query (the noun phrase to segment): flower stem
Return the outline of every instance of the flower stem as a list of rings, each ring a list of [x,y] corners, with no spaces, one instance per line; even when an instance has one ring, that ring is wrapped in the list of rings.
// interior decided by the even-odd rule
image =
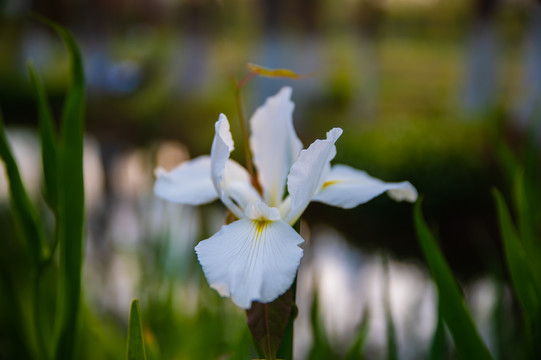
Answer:
[[[292,307],[285,333],[283,337],[277,352],[277,358],[282,359],[289,360],[293,360],[293,346],[294,322],[296,318],[298,313],[298,309],[296,303],[297,277],[297,275],[290,290],[292,293]],[[298,221],[292,226],[300,235],[300,221]]]
[[[40,303],[40,282],[41,276],[44,270],[44,266],[40,264],[37,272],[34,276],[33,297],[33,312],[34,328],[38,350],[41,359],[50,359],[50,357],[43,334],[41,319]]]
[[[260,185],[252,165],[252,159],[250,151],[249,136],[246,127],[243,109],[241,96],[240,92],[242,88],[246,82],[244,78],[242,85],[238,83],[234,77],[233,79],[234,90],[235,96],[235,101],[237,109],[238,117],[240,124],[244,147],[246,167],[250,175],[252,184],[258,192],[262,193],[262,189]]]
[[[293,345],[294,323],[295,319],[298,313],[298,309],[296,303],[296,298],[297,278],[295,278],[294,282],[291,289],[293,297],[292,303],[292,307],[287,326],[283,337],[277,352],[277,359],[293,360]]]

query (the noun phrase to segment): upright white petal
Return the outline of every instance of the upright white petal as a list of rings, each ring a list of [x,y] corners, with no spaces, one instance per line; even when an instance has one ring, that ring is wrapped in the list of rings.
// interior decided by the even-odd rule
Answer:
[[[417,191],[410,182],[387,183],[373,177],[369,176],[366,172],[355,169],[345,165],[334,165],[322,186],[318,194],[312,200],[339,207],[346,208],[352,208],[360,204],[364,203],[381,194],[386,191],[390,197],[397,201],[405,200],[411,202],[417,201]]]
[[[159,197],[172,202],[191,205],[199,205],[211,202],[217,199],[218,195],[211,179],[211,162],[209,156],[202,156],[189,161],[184,162],[170,171],[159,168],[156,171],[157,178],[154,187],[155,194]]]
[[[226,163],[229,158],[230,154],[234,149],[234,145],[231,133],[230,132],[230,126],[225,114],[220,114],[219,118],[215,125],[215,134],[211,149],[211,178],[217,192],[220,196],[223,196],[222,180],[226,165]]]
[[[230,296],[237,305],[245,309],[250,308],[252,302],[257,301],[265,303],[271,302],[290,288],[295,278],[303,251],[299,246],[303,241],[302,237],[290,226],[280,219],[274,220],[261,220],[245,218],[222,227],[220,231],[210,238],[202,241],[194,248],[209,284],[223,296]],[[268,208],[262,211],[256,207],[265,205],[260,203],[249,209],[252,215],[258,216],[263,214],[277,216],[279,212],[274,208]]]
[[[228,159],[234,148],[234,145],[228,120],[224,114],[220,114],[219,118],[215,125],[215,135],[211,149],[211,178],[214,186],[221,200],[227,208],[235,214],[239,218],[243,216],[243,211],[230,197],[225,190],[223,185],[224,181],[224,174],[229,174],[233,177],[242,178],[241,172],[236,165],[227,166],[231,170],[226,171],[226,165],[232,161]],[[231,188],[231,182],[226,179],[225,183]]]
[[[270,206],[277,206],[283,198],[286,179],[291,166],[297,158],[303,147],[294,130],[292,116],[294,104],[290,99],[292,91],[290,87],[284,87],[275,95],[267,99],[264,105],[258,108],[250,120],[251,132],[250,144],[258,174],[258,178],[262,186],[265,200]]]
[[[300,216],[321,186],[329,170],[330,162],[334,157],[336,153],[335,143],[342,133],[342,129],[338,128],[334,128],[328,132],[326,140],[317,140],[311,144],[309,148],[301,152],[297,160],[292,166],[287,181],[288,189],[291,200],[290,210],[285,221],[292,225]]]

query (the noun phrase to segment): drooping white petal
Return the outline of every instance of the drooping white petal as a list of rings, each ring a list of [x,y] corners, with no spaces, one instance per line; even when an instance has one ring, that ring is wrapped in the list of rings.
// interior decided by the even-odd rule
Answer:
[[[271,302],[290,288],[294,280],[303,252],[299,246],[303,241],[302,237],[290,226],[282,220],[256,220],[245,218],[222,227],[220,231],[210,238],[202,241],[194,248],[209,284],[223,296],[230,296],[237,305],[245,309],[250,308],[252,301]],[[277,209],[262,211],[256,207],[249,209],[253,215],[261,215],[269,211],[275,215],[279,215]]]
[[[367,174],[366,172],[355,169],[345,165],[334,165],[326,178],[320,190],[312,200],[339,207],[346,208],[352,208],[360,204],[364,203],[381,194],[386,191],[390,197],[397,201],[404,201],[415,202],[417,198],[417,192],[413,185],[407,181],[395,183],[390,183],[384,182]]]
[[[387,193],[393,200],[398,201],[407,201],[412,203],[416,201],[418,197],[418,193],[415,187],[408,181],[403,181],[405,182],[396,183],[396,187],[388,189]]]
[[[258,174],[258,178],[262,186],[265,200],[270,206],[277,206],[283,198],[286,179],[290,168],[302,149],[302,144],[294,131],[292,116],[294,104],[290,99],[292,91],[290,87],[284,87],[275,95],[267,99],[264,105],[256,110],[250,121],[252,133],[250,140],[250,144]]]
[[[300,216],[321,186],[329,170],[330,162],[336,154],[335,143],[342,133],[342,129],[338,128],[334,128],[328,132],[326,140],[317,140],[311,144],[309,148],[301,152],[297,160],[292,166],[287,181],[291,201],[289,213],[285,219],[289,224],[293,224]]]
[[[211,202],[217,199],[218,195],[211,179],[211,162],[209,156],[202,156],[189,161],[183,162],[172,170],[168,171],[160,168],[156,169],[156,174],[157,178],[154,187],[155,194],[159,197],[172,202],[191,205],[199,205]]]

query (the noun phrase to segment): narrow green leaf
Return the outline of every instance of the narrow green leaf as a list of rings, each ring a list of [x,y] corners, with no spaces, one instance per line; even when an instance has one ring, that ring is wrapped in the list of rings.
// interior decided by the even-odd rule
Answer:
[[[320,312],[319,299],[319,294],[317,290],[314,293],[310,310],[310,320],[313,342],[312,347],[310,350],[308,358],[312,360],[323,360],[335,358],[337,356],[333,356],[331,347]],[[313,288],[317,289],[317,286]]]
[[[518,158],[509,147],[503,140],[503,134],[498,134],[496,140],[496,154],[503,169],[504,175],[509,184],[512,184],[516,173],[518,168],[520,167]]]
[[[445,325],[441,311],[440,305],[438,307],[437,322],[435,331],[432,340],[428,357],[429,360],[441,360],[447,358],[447,348],[445,332]],[[438,301],[439,304],[439,298]]]
[[[39,120],[39,131],[41,143],[42,160],[45,182],[45,199],[52,210],[56,213],[58,198],[58,181],[57,152],[56,137],[53,122],[53,117],[49,105],[44,87],[39,78],[33,66],[30,62],[27,65],[30,77],[32,87],[33,87],[38,106]]]
[[[13,255],[11,251],[6,251],[6,245],[2,244],[3,250],[0,254],[0,294],[8,294],[7,296],[3,295],[0,299],[2,308],[0,312],[2,321],[3,329],[10,329],[2,334],[2,340],[3,344],[9,344],[8,348],[3,348],[2,355],[6,358],[31,359],[37,358],[36,353],[32,351],[32,347],[30,343],[29,330],[28,330],[21,299],[25,296],[19,293],[21,289],[17,281],[14,277],[13,270],[10,266],[12,263],[8,260],[7,256]]]
[[[537,257],[541,256],[541,245],[535,235],[534,222],[532,216],[534,213],[533,201],[535,201],[533,196],[527,196],[532,192],[528,184],[528,180],[525,175],[524,170],[520,169],[517,173],[515,177],[514,191],[516,208],[518,216],[518,225],[520,237],[521,238],[526,255],[530,258],[530,264],[533,265],[538,277],[540,276],[541,265],[536,260]]]
[[[232,360],[244,360],[253,358],[252,354],[253,352],[253,344],[252,337],[247,327],[242,333],[242,334],[233,346],[233,350],[231,356],[227,359]]]
[[[293,291],[291,287],[289,290],[274,301],[270,303],[265,303],[253,302],[252,307],[246,311],[247,315],[247,322],[253,338],[256,343],[261,354],[268,360],[273,360],[277,358],[277,353],[287,328],[293,307]],[[292,359],[290,357],[285,359]]]
[[[383,294],[383,298],[385,315],[386,329],[387,347],[387,360],[398,360],[398,352],[396,336],[396,332],[392,315],[389,290],[390,286],[389,272],[388,259],[387,255],[383,255],[382,259],[383,263],[384,275]]]
[[[369,328],[369,319],[370,319],[368,307],[365,307],[363,311],[362,320],[358,328],[357,333],[355,340],[350,348],[345,355],[344,360],[353,360],[362,359],[363,355],[364,345],[368,334]]]
[[[541,307],[541,283],[537,277],[537,273],[533,270],[528,256],[523,246],[513,225],[508,209],[502,196],[497,189],[493,191],[499,218],[501,233],[504,247],[504,251],[513,286],[523,311],[524,319],[530,328],[539,326],[539,319]]]
[[[437,286],[442,316],[446,323],[452,336],[458,353],[462,359],[476,359],[474,360],[493,359],[478,333],[466,307],[460,290],[434,238],[428,229],[422,216],[420,202],[415,205],[414,218],[418,238],[422,251],[430,269],[433,278]]]
[[[146,355],[143,337],[143,332],[138,301],[137,299],[134,299],[131,304],[130,311],[129,324],[127,346],[127,360],[146,360]]]
[[[29,198],[21,178],[17,163],[14,157],[7,139],[5,131],[2,117],[0,112],[0,156],[4,162],[7,176],[9,181],[10,199],[13,215],[19,232],[22,236],[28,248],[32,262],[36,270],[44,256],[44,236],[38,220],[37,212]]]
[[[43,17],[35,15],[40,21],[54,29],[61,37],[69,53],[72,77],[72,82],[67,94],[62,114],[59,145],[57,150],[58,182],[58,208],[57,223],[59,250],[59,279],[57,309],[55,359],[68,359],[73,357],[75,344],[77,337],[77,326],[80,298],[84,235],[84,199],[83,166],[84,76],[81,55],[74,38],[69,32],[59,25]]]

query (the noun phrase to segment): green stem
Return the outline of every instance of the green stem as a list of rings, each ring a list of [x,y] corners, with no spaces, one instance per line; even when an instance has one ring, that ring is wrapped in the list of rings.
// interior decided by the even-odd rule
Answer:
[[[41,321],[40,300],[40,290],[39,288],[42,275],[49,262],[43,260],[38,266],[37,272],[34,277],[33,312],[34,328],[39,355],[39,357],[46,360],[50,359],[45,340],[43,334]]]
[[[240,122],[241,132],[244,144],[244,148],[246,167],[250,175],[253,177],[253,169],[250,151],[249,150],[249,139],[245,123],[242,102],[240,93],[240,89],[235,79],[234,82],[234,86],[235,100],[239,122]]]
[[[234,90],[236,107],[240,124],[243,141],[244,145],[245,161],[246,168],[250,175],[252,184],[256,190],[258,190],[261,194],[262,189],[254,172],[250,150],[250,146],[248,132],[246,128],[241,96],[240,91],[242,87],[237,83],[236,79],[233,79]]]
[[[396,333],[393,319],[391,306],[390,299],[390,284],[389,265],[388,254],[384,253],[382,256],[383,270],[383,297],[385,316],[386,325],[387,345],[387,360],[397,360],[398,358],[396,339]]]
[[[56,227],[53,235],[53,239],[48,252],[40,262],[35,275],[34,288],[33,304],[35,333],[38,349],[41,355],[41,358],[47,360],[51,359],[51,354],[48,352],[42,329],[41,321],[40,300],[40,295],[39,284],[44,273],[53,260],[58,244],[58,236],[57,229]],[[55,215],[56,217],[56,210]]]
[[[297,315],[298,311],[296,304],[296,297],[297,279],[296,277],[292,287],[293,298],[292,302],[293,302],[291,311],[288,323],[283,337],[277,352],[277,359],[289,360],[293,360],[293,346],[294,322]]]
[[[291,288],[292,294],[292,307],[289,319],[284,336],[283,337],[277,352],[277,358],[287,360],[293,360],[293,346],[294,322],[296,318],[298,313],[298,309],[296,303],[297,275]],[[292,226],[300,235],[300,221],[298,221]]]

